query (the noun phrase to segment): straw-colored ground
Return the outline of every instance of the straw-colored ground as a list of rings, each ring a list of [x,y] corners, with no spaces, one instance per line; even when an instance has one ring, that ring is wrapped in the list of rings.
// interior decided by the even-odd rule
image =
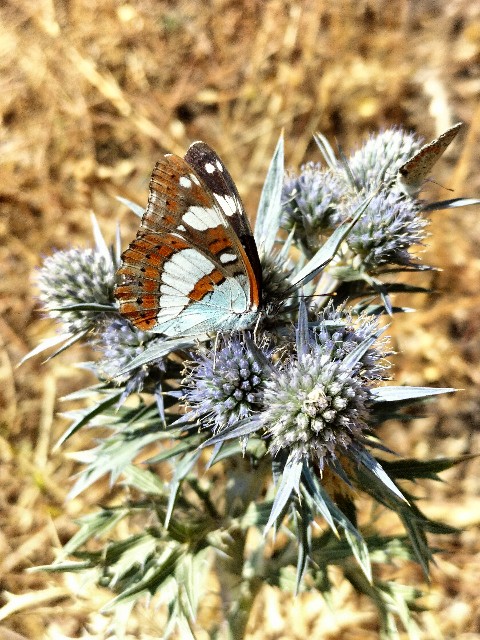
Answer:
[[[248,210],[254,211],[268,161],[281,129],[285,129],[287,164],[296,166],[306,157],[318,157],[310,136],[318,129],[348,150],[368,132],[395,123],[413,127],[429,139],[460,119],[470,126],[435,169],[435,180],[461,195],[480,196],[480,4],[472,0],[358,0],[287,2],[272,0],[159,1],[151,0],[9,0],[0,4],[0,88],[1,319],[0,536],[0,640],[32,639],[107,638],[108,619],[97,612],[110,594],[84,589],[81,580],[26,573],[26,568],[51,562],[57,549],[76,531],[73,519],[108,499],[108,483],[99,484],[76,500],[64,503],[76,465],[66,453],[91,446],[93,434],[85,430],[56,452],[51,449],[66,424],[57,414],[65,408],[58,398],[86,383],[85,375],[70,366],[79,359],[79,347],[43,366],[38,357],[16,370],[17,362],[53,328],[40,318],[31,282],[35,269],[52,250],[90,242],[89,210],[94,210],[107,237],[112,240],[116,221],[121,218],[125,236],[134,233],[136,219],[114,200],[117,194],[145,203],[149,173],[156,159],[167,150],[182,154],[193,139],[205,139],[221,154],[238,184]],[[428,407],[427,417],[407,426],[395,424],[382,434],[389,445],[405,455],[422,457],[480,452],[480,314],[480,241],[479,206],[435,214],[427,260],[444,269],[433,277],[436,294],[414,300],[419,311],[393,323],[397,383],[456,386],[465,390]],[[424,602],[429,609],[419,615],[423,639],[480,639],[480,500],[479,461],[473,460],[445,474],[446,484],[425,483],[422,508],[431,516],[465,529],[460,535],[435,541],[443,545]],[[342,584],[336,594],[336,616],[314,595],[293,598],[266,588],[252,617],[248,639],[376,639],[377,629],[373,607]],[[147,608],[137,611],[131,622],[132,638],[161,638],[161,614]],[[393,573],[411,584],[422,585],[418,568],[409,566]],[[451,197],[449,191],[429,184],[428,197]],[[385,531],[397,525],[386,517]]]

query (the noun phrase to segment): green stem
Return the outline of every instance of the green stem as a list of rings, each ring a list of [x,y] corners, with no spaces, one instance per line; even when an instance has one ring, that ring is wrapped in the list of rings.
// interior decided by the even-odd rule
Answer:
[[[248,529],[240,525],[241,519],[249,505],[256,500],[263,488],[265,477],[270,469],[269,465],[261,465],[253,471],[248,461],[243,460],[239,468],[232,471],[229,481],[226,498],[227,509],[232,519],[232,524],[225,533],[226,537],[224,550],[217,555],[216,566],[220,587],[225,623],[225,632],[222,637],[226,640],[240,640],[244,638],[251,610],[256,597],[263,584],[263,578],[257,574],[246,556],[245,549]]]
[[[256,576],[248,577],[244,576],[244,559],[246,532],[239,529],[230,530],[231,542],[228,546],[227,553],[218,556],[216,565],[218,578],[220,583],[221,596],[224,609],[225,629],[224,640],[243,640],[254,601],[263,583],[262,579]]]

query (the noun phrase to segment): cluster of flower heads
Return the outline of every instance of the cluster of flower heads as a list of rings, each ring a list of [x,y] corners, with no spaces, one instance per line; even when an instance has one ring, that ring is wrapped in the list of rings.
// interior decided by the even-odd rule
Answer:
[[[147,344],[158,343],[160,338],[152,338],[151,334],[140,330],[132,326],[128,321],[121,317],[115,317],[104,324],[104,328],[100,333],[95,345],[102,355],[97,364],[97,374],[101,379],[110,380],[116,379],[118,383],[125,384],[125,389],[122,399],[124,399],[133,393],[142,391],[147,378],[157,378],[157,382],[161,382],[162,375],[165,371],[165,363],[162,359],[153,361],[148,367],[140,367],[126,374],[121,373],[136,357],[142,354]]]
[[[247,431],[254,429],[265,435],[272,456],[287,451],[299,459],[312,460],[322,468],[325,460],[346,452],[356,436],[360,436],[367,426],[371,401],[370,388],[386,377],[386,340],[380,338],[378,319],[362,314],[354,318],[345,308],[335,309],[331,302],[307,331],[301,336],[300,325],[307,317],[299,318],[299,328],[277,349],[259,347],[250,339],[246,342],[242,336],[225,337],[220,348],[197,354],[184,381],[186,388],[184,399],[192,409],[192,413],[202,426],[218,432],[243,423]]]
[[[283,225],[289,230],[293,229],[295,239],[306,254],[311,255],[320,248],[328,235],[343,222],[349,219],[365,197],[366,192],[374,194],[365,212],[346,239],[342,262],[355,270],[373,274],[386,265],[411,265],[413,259],[409,251],[412,246],[422,244],[428,221],[420,215],[418,201],[406,196],[396,182],[397,169],[420,149],[420,140],[413,135],[397,128],[391,128],[375,136],[371,136],[363,146],[349,157],[345,164],[332,159],[327,168],[310,162],[302,166],[299,173],[289,172],[284,183],[282,198],[283,204]]]
[[[250,330],[198,337],[177,336],[171,338],[137,329],[121,316],[114,295],[115,275],[120,266],[120,242],[109,249],[94,221],[95,249],[61,251],[46,259],[38,277],[40,300],[48,315],[60,323],[63,335],[48,340],[32,354],[63,343],[56,354],[80,338],[89,338],[99,358],[90,367],[101,381],[91,389],[93,407],[75,418],[65,437],[84,424],[101,424],[106,411],[113,436],[88,453],[88,466],[77,482],[77,493],[107,472],[115,480],[146,446],[158,441],[174,442],[150,462],[170,461],[174,472],[170,487],[137,473],[140,492],[148,485],[168,506],[165,528],[152,544],[168,539],[167,524],[171,522],[182,480],[191,478],[202,447],[213,445],[211,461],[227,460],[242,451],[259,470],[257,497],[263,492],[269,471],[277,486],[274,499],[246,496],[238,501],[247,509],[254,505],[256,526],[267,529],[282,522],[290,507],[298,545],[297,583],[301,581],[309,563],[322,568],[330,559],[315,559],[309,527],[320,515],[336,535],[340,529],[366,577],[370,596],[372,579],[368,544],[357,527],[353,493],[359,489],[399,515],[408,533],[413,553],[427,574],[431,555],[424,532],[450,533],[449,527],[429,521],[399,488],[396,479],[416,479],[417,465],[389,465],[376,452],[386,450],[376,438],[375,427],[413,401],[454,390],[388,386],[388,342],[382,317],[404,310],[391,304],[389,294],[409,290],[408,285],[388,281],[391,272],[425,269],[410,251],[424,241],[427,223],[423,202],[403,192],[396,173],[420,148],[420,140],[394,127],[372,137],[350,157],[339,161],[323,137],[316,137],[327,166],[311,163],[284,175],[282,142],[277,146],[265,184],[257,217],[256,233],[262,268],[262,311]],[[234,485],[251,488],[251,470]],[[197,497],[206,499],[210,523],[212,500],[202,489]],[[448,201],[429,205],[429,210],[451,206]],[[178,574],[174,561],[164,575]],[[418,473],[418,478],[433,473],[431,467]],[[452,207],[475,201],[458,199]],[[131,394],[143,394],[132,402],[126,402]],[[139,206],[130,203],[134,213],[141,215]],[[181,559],[187,546],[182,543]]]
[[[321,466],[339,450],[345,451],[365,430],[369,417],[372,387],[385,378],[386,341],[381,338],[376,316],[312,299],[309,318],[311,325],[301,349],[298,340],[299,323],[298,310],[299,290],[293,291],[289,283],[296,266],[285,251],[263,258],[265,296],[297,311],[269,319],[267,329],[261,333],[260,345],[253,334],[224,335],[210,345],[200,344],[190,350],[189,363],[178,394],[189,412],[189,418],[198,422],[201,429],[217,435],[244,424],[246,434],[257,430],[266,438],[273,457],[283,450],[294,451],[298,458],[315,459]],[[371,189],[377,190],[367,203],[361,216],[325,270],[339,281],[342,266],[357,272],[375,273],[383,265],[411,265],[410,246],[422,243],[426,221],[419,211],[419,202],[401,193],[393,178],[399,166],[419,148],[419,140],[395,127],[372,137],[343,164],[327,156],[328,168],[309,162],[296,174],[288,171],[283,182],[281,223],[308,260],[335,230],[354,215]],[[90,332],[94,345],[101,355],[95,367],[98,378],[112,384],[125,385],[122,400],[132,393],[143,391],[146,379],[159,383],[168,371],[168,357],[155,358],[137,367],[128,366],[147,350],[163,342],[163,337],[136,329],[118,314],[113,299],[113,288],[119,252],[108,252],[101,244],[96,248],[58,252],[46,260],[39,276],[40,299],[49,314],[62,322],[67,332],[74,336]],[[289,307],[283,299],[288,293],[294,302]]]

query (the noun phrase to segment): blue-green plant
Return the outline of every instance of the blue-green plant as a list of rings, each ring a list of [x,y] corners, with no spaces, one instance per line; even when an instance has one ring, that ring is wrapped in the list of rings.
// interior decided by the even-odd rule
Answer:
[[[114,296],[115,273],[120,265],[120,239],[108,247],[94,219],[95,248],[59,251],[46,259],[38,277],[41,304],[48,315],[58,320],[62,332],[38,347],[30,355],[58,346],[55,356],[80,338],[94,346],[97,360],[88,364],[99,383],[73,395],[86,399],[86,407],[71,414],[72,421],[61,442],[84,426],[101,426],[103,435],[90,450],[79,455],[86,462],[69,495],[78,495],[103,475],[131,490],[120,507],[100,509],[80,519],[79,530],[49,571],[87,572],[112,591],[111,607],[152,595],[168,605],[165,638],[178,626],[183,637],[195,637],[196,613],[204,593],[207,572],[215,571],[221,588],[223,623],[209,630],[212,637],[244,638],[251,606],[265,583],[295,593],[312,589],[329,599],[331,567],[339,569],[355,589],[369,597],[378,609],[381,637],[396,638],[399,621],[411,637],[416,637],[415,609],[420,590],[380,579],[373,566],[399,559],[419,562],[427,577],[433,552],[428,543],[427,533],[454,533],[453,527],[433,521],[422,513],[409,486],[420,478],[439,480],[438,474],[461,459],[412,460],[393,453],[377,434],[384,421],[410,418],[406,407],[455,390],[391,385],[387,327],[405,309],[392,303],[392,293],[428,290],[396,278],[397,273],[430,270],[412,252],[426,241],[427,215],[432,210],[477,203],[461,199],[429,204],[402,193],[395,178],[399,167],[420,148],[419,138],[394,127],[370,138],[352,157],[338,160],[324,136],[315,137],[326,163],[307,163],[297,172],[284,173],[282,139],[275,150],[260,201],[255,232],[263,270],[265,312],[251,330],[207,336],[167,338],[137,329],[120,315]],[[378,530],[375,518],[357,507],[361,495],[399,516],[406,535],[390,536]],[[114,527],[122,520],[131,520],[131,536],[118,539]],[[157,451],[141,464],[134,462],[144,450]],[[246,541],[253,528],[260,533],[253,546]],[[144,213],[140,206],[127,202],[136,215]],[[96,538],[96,550],[88,545]]]

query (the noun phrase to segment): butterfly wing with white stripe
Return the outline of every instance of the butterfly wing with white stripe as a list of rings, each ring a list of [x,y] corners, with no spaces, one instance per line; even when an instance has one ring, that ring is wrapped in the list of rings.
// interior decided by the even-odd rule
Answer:
[[[185,156],[187,163],[194,168],[198,175],[208,187],[227,218],[235,233],[244,248],[253,268],[257,282],[262,283],[262,271],[257,249],[250,224],[246,215],[236,186],[229,172],[217,154],[205,142],[197,141],[190,146]]]
[[[261,294],[261,284],[246,249],[231,223],[233,202],[235,207],[235,216],[246,217],[236,190],[228,189],[228,183],[220,197],[215,197],[216,184],[207,185],[197,170],[185,160],[168,154],[156,165],[151,178],[148,204],[136,238],[122,256],[122,265],[118,272],[115,294],[120,304],[120,312],[140,329],[163,333],[169,336],[194,335],[210,331],[240,329],[251,325],[256,316]],[[218,157],[211,149],[205,163],[217,163]],[[259,259],[252,236],[254,251],[253,263]]]

